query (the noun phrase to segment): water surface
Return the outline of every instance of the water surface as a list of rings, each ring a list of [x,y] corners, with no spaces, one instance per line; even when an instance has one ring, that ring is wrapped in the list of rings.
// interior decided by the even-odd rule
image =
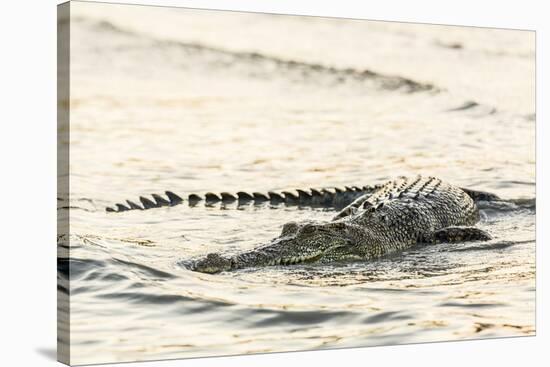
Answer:
[[[526,335],[535,334],[535,181],[534,34],[530,32],[254,14],[198,12],[192,10],[77,3],[72,7],[71,36],[71,170],[70,205],[71,236],[59,240],[71,249],[71,259],[59,259],[59,278],[71,277],[71,355],[73,364],[380,345]],[[115,214],[105,212],[105,206],[168,189],[182,195],[192,192],[246,191],[373,184],[401,175],[431,174],[458,185],[494,192],[510,202],[502,206],[483,206],[480,227],[494,235],[491,242],[418,247],[374,262],[250,269],[213,275],[190,272],[182,265],[185,260],[213,252],[235,253],[253,247],[276,236],[285,222],[311,219],[328,220],[335,212],[320,209],[298,208],[181,206]]]

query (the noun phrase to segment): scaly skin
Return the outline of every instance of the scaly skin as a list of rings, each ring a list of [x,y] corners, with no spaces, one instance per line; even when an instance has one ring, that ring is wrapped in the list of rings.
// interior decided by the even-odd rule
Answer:
[[[207,273],[212,273],[249,267],[285,265],[316,261],[325,262],[357,260],[369,260],[400,251],[420,243],[453,242],[491,239],[489,234],[475,227],[470,227],[479,220],[479,212],[472,197],[488,198],[490,194],[458,188],[433,177],[425,178],[419,176],[412,178],[401,178],[388,182],[372,192],[363,195],[357,198],[328,222],[288,223],[284,225],[281,235],[268,243],[250,251],[230,257],[224,257],[218,254],[209,254],[204,258],[194,263],[191,270]]]

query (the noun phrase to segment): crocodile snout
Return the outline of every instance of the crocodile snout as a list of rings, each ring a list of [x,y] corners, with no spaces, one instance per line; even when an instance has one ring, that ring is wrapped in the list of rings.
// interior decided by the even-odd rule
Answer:
[[[205,258],[198,261],[194,264],[193,270],[199,272],[212,274],[217,273],[228,270],[232,269],[232,264],[231,260],[223,257],[218,254],[214,253],[209,253]]]

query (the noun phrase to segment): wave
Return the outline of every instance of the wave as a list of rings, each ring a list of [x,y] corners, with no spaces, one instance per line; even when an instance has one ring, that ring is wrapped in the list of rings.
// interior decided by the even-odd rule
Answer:
[[[497,213],[520,212],[528,212],[534,214],[536,211],[536,198],[517,198],[513,199],[490,201],[481,201],[477,203],[479,209],[486,214]]]
[[[332,85],[351,83],[362,85],[371,84],[368,86],[391,91],[397,90],[409,93],[429,91],[436,93],[442,90],[432,84],[416,81],[407,77],[383,74],[367,69],[343,68],[321,64],[283,58],[252,51],[237,51],[191,42],[186,42],[155,38],[146,35],[121,28],[107,21],[94,21],[84,18],[76,18],[75,22],[90,27],[92,31],[125,37],[124,44],[117,46],[117,51],[130,50],[137,48],[157,49],[160,54],[166,54],[170,49],[183,53],[183,57],[177,58],[178,67],[187,67],[199,65],[217,69],[226,72],[230,69],[246,74],[250,77],[265,79],[274,75],[283,76],[293,82]]]
[[[475,244],[465,247],[450,249],[447,251],[454,252],[463,252],[480,251],[484,251],[501,250],[517,245],[529,243],[533,243],[536,241],[535,240],[513,241],[501,241],[493,243],[489,243]]]
[[[497,113],[497,109],[488,105],[484,105],[472,100],[467,100],[460,106],[448,109],[447,112],[456,112],[471,111],[476,113],[481,116],[493,115]]]

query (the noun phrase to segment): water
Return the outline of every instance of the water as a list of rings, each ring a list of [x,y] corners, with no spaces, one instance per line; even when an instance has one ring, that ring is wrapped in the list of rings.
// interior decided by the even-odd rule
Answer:
[[[71,260],[60,259],[59,277],[71,276],[71,359],[76,364],[395,344],[535,334],[535,180],[534,33],[515,31],[252,14],[199,12],[189,10],[72,2],[70,203],[71,237],[59,239],[71,249]],[[260,191],[286,188],[375,184],[399,175],[420,174],[437,176],[457,185],[493,192],[510,201],[506,206],[483,206],[480,227],[494,235],[491,242],[416,247],[401,254],[367,263],[260,268],[213,275],[190,272],[182,265],[185,260],[212,252],[237,253],[273,238],[287,221],[331,219],[334,211],[300,208],[172,207],[116,214],[104,212],[105,206],[153,192]]]

